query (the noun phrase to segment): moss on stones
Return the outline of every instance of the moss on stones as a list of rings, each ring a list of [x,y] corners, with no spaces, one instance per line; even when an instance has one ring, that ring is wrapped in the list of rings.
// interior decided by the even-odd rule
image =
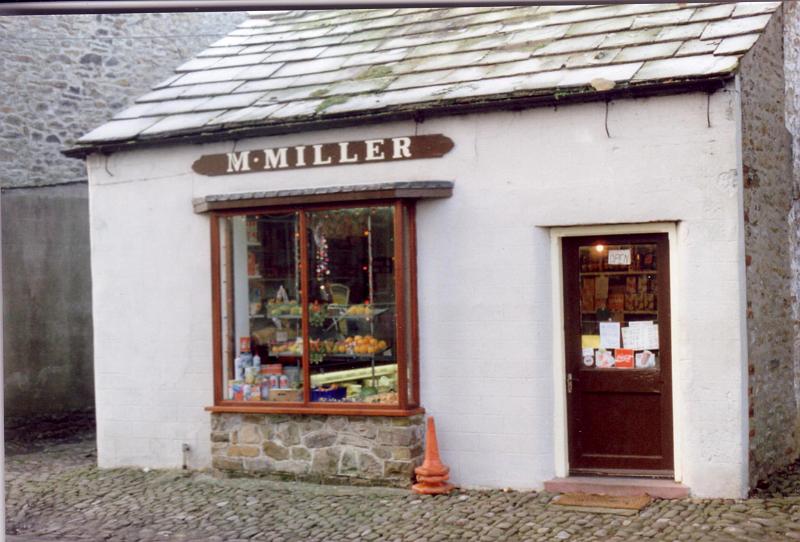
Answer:
[[[370,67],[358,75],[355,79],[360,80],[377,78],[386,77],[392,74],[393,72],[391,67],[387,66],[374,65]]]
[[[319,113],[335,105],[344,103],[348,101],[348,97],[339,95],[340,96],[331,96],[322,101],[316,108],[316,112]]]

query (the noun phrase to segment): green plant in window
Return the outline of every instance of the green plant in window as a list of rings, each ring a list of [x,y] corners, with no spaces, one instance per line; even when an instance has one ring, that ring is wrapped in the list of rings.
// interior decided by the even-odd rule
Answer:
[[[327,317],[327,306],[319,304],[318,302],[313,302],[315,303],[309,304],[309,324],[313,327],[319,328],[323,326]]]

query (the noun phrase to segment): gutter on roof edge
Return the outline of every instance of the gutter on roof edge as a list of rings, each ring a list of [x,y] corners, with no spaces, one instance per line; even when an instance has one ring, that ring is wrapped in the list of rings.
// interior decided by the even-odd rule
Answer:
[[[611,100],[697,92],[712,93],[724,87],[727,82],[735,76],[734,72],[724,75],[617,87],[607,91],[596,91],[590,87],[584,87],[546,94],[496,98],[472,98],[466,102],[433,105],[411,104],[380,112],[354,113],[319,118],[291,120],[269,125],[257,125],[228,128],[208,128],[213,131],[181,133],[144,139],[81,145],[62,150],[62,154],[68,157],[83,159],[94,153],[110,154],[115,152],[168,145],[199,144],[338,128],[403,120],[414,120],[421,123],[428,118],[493,111],[514,110]]]

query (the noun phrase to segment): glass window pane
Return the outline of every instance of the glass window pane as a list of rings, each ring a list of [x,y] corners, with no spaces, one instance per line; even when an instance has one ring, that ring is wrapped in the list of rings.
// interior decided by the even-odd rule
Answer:
[[[652,243],[607,245],[598,243],[579,247],[580,283],[580,298],[583,369],[631,369],[650,370],[658,368],[658,276],[657,245]]]
[[[366,207],[308,212],[308,224],[310,300],[309,319],[311,402],[339,402],[397,405],[397,363],[395,355],[395,289],[393,207]]]
[[[223,399],[241,401],[302,402],[302,318],[300,309],[299,234],[298,212],[281,215],[253,215],[224,218],[220,220],[221,238],[221,262],[223,365]]]

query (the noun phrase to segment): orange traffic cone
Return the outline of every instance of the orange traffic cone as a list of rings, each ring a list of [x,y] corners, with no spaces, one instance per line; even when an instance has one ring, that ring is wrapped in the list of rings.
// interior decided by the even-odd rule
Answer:
[[[427,426],[425,456],[423,464],[419,467],[415,468],[418,483],[412,486],[413,491],[419,494],[445,494],[450,492],[453,488],[452,484],[447,483],[449,476],[449,468],[441,462],[439,453],[434,421],[434,417],[428,417],[427,422]]]

